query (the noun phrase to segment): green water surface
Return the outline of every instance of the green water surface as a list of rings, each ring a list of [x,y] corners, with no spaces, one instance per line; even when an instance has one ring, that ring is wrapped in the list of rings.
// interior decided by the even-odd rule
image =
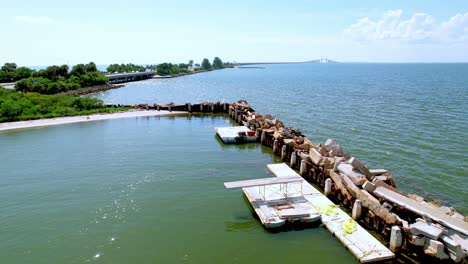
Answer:
[[[1,263],[356,263],[354,257],[323,227],[274,233],[266,231],[252,213],[240,190],[225,190],[222,182],[259,177],[271,176],[266,169],[266,164],[280,161],[268,149],[256,143],[247,145],[223,145],[215,136],[213,127],[232,125],[226,116],[183,116],[179,117],[157,117],[110,120],[0,133],[0,209],[0,249]]]

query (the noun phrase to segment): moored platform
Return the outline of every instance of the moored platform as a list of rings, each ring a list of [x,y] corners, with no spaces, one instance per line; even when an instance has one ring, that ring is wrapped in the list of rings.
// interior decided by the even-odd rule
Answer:
[[[256,138],[255,136],[255,132],[251,130],[244,126],[235,126],[233,127],[221,127],[215,128],[217,135],[221,138],[224,143],[240,143],[255,142]]]
[[[356,222],[354,231],[350,233],[346,231],[346,224],[354,221],[349,215],[339,208],[324,195],[310,184],[304,180],[299,188],[302,189],[303,197],[311,203],[317,208],[324,208],[328,209],[326,213],[321,214],[322,222],[331,233],[338,238],[343,245],[362,263],[366,263],[389,260],[395,257],[394,253],[392,252]],[[268,169],[277,177],[292,177],[296,176],[300,177],[301,176],[284,163],[272,164],[267,165]],[[297,187],[295,185],[291,188]]]
[[[292,222],[313,223],[320,220],[320,214],[309,201],[302,196],[301,188],[291,188],[292,184],[301,186],[304,179],[301,177],[291,176],[293,177],[276,177],[248,180],[224,183],[226,188],[241,188],[261,222],[267,228],[275,228],[283,226],[287,222]]]

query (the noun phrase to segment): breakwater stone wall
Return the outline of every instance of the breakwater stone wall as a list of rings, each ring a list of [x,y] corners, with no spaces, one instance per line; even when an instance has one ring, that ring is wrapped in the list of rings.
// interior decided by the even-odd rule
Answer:
[[[228,113],[231,118],[238,123],[247,127],[256,132],[257,142],[271,148],[274,154],[279,156],[294,169],[298,170],[301,175],[308,181],[321,188],[329,198],[349,209],[353,218],[373,230],[389,245],[390,249],[404,257],[416,258],[423,262],[436,260],[460,263],[467,263],[468,249],[468,218],[457,212],[452,207],[442,206],[436,202],[426,200],[422,197],[414,194],[406,194],[398,190],[391,174],[386,169],[370,169],[357,159],[345,151],[338,143],[331,139],[319,144],[313,142],[295,128],[286,126],[274,116],[257,113],[244,99],[230,104],[221,102],[177,105],[171,103],[162,105],[155,104],[151,105],[143,104],[131,106],[142,109],[195,112]]]

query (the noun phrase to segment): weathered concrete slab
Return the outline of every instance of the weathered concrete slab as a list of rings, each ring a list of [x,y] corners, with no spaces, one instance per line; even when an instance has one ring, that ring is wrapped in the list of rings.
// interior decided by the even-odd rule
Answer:
[[[380,197],[398,205],[407,209],[408,210],[413,212],[422,216],[426,216],[430,218],[434,221],[440,224],[453,229],[463,234],[464,235],[468,235],[468,223],[458,219],[454,218],[442,213],[438,210],[421,204],[416,201],[398,193],[386,188],[382,187],[377,187],[373,193]]]
[[[388,171],[384,169],[370,169],[369,171],[372,176],[376,176],[388,173]]]
[[[353,170],[353,166],[350,164],[344,163],[342,163],[337,166],[338,171],[348,176],[355,185],[360,186],[367,181],[366,176],[360,173]]]
[[[322,156],[315,148],[311,148],[309,151],[309,157],[314,164],[317,165],[319,164],[322,157]]]
[[[350,164],[355,168],[361,172],[367,179],[371,180],[373,176],[370,172],[368,168],[361,162],[356,158],[354,157],[352,157],[349,161]]]
[[[362,188],[363,186],[363,189],[370,193],[373,193],[375,191],[376,187],[375,185],[368,181],[367,181],[363,184]]]
[[[429,223],[422,221],[418,221],[415,223],[410,225],[410,232],[414,235],[423,235],[432,239],[439,239],[439,237],[443,234],[444,230],[441,228],[431,223]]]

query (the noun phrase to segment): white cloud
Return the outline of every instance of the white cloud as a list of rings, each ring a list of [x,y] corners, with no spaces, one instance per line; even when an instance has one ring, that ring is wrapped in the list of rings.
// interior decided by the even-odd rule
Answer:
[[[23,23],[35,24],[40,23],[49,23],[53,21],[50,17],[44,16],[15,16],[15,21]]]
[[[462,14],[458,14],[445,21],[438,23],[430,14],[422,13],[415,13],[408,19],[402,18],[403,10],[389,10],[379,19],[374,21],[367,17],[361,19],[344,30],[345,37],[350,38],[359,42],[367,42],[383,40],[393,40],[406,42],[430,41],[435,42],[463,42],[468,41],[468,12]]]

